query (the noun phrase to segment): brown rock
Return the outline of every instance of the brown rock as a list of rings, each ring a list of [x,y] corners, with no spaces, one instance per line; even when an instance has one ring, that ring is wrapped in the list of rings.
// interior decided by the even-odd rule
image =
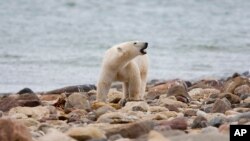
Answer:
[[[93,102],[91,106],[93,110],[94,109],[95,110],[101,107],[106,105],[111,106],[116,109],[120,109],[122,107],[118,104],[112,103],[98,102],[96,101],[94,102]]]
[[[135,116],[136,115],[131,115],[127,113],[123,112],[112,112],[110,113],[106,113],[102,115],[98,118],[97,122],[102,123],[109,123],[113,124],[118,123],[129,123],[139,120],[139,117]]]
[[[195,109],[186,109],[184,112],[184,116],[196,116],[197,110]]]
[[[241,85],[247,84],[248,82],[248,80],[247,79],[240,76],[236,76],[238,77],[234,77],[228,80],[224,85],[223,91],[226,92],[233,93],[236,88]]]
[[[28,130],[25,126],[21,124],[16,122],[9,119],[0,119],[0,141],[32,141],[32,139],[31,135]]]
[[[236,95],[229,93],[222,93],[217,96],[221,99],[225,97],[226,98],[230,101],[231,104],[236,104],[240,103],[240,97]]]
[[[173,129],[186,130],[188,125],[187,126],[187,121],[183,118],[176,118],[170,121],[166,120],[158,121],[157,123],[157,127],[156,125],[155,129],[160,128],[169,128]]]
[[[41,102],[37,95],[32,93],[28,93],[26,94],[22,94],[17,97],[17,101],[19,106],[33,107],[41,105]]]
[[[123,93],[114,89],[111,89],[108,94],[108,102],[111,103],[117,103],[122,99],[123,95]]]
[[[222,82],[217,80],[209,79],[211,80],[201,80],[193,84],[189,89],[190,90],[196,88],[200,88],[204,89],[209,88],[214,88],[220,90],[222,89]]]
[[[5,112],[14,107],[17,107],[18,105],[17,101],[16,96],[9,96],[2,98],[0,101],[0,110],[4,112]]]
[[[103,131],[95,127],[73,127],[71,128],[65,133],[69,136],[79,141],[84,141],[90,139],[106,139],[106,136]]]
[[[146,134],[153,129],[154,125],[155,125],[153,121],[150,121],[146,120],[148,121],[143,121],[137,122],[126,124],[122,126],[112,128],[108,129],[105,131],[107,136],[108,136],[108,137],[116,134],[120,134],[121,135],[125,138],[136,138],[144,134]]]
[[[226,111],[231,109],[231,103],[225,98],[221,99],[217,99],[214,104],[212,108],[212,111],[210,112],[217,113],[225,113]]]
[[[138,111],[147,112],[149,109],[149,105],[144,101],[130,101],[132,102],[127,102],[126,104],[122,109],[122,110],[127,112],[130,111]]]
[[[45,92],[45,94],[58,94],[67,93],[82,92],[87,92],[91,90],[96,90],[96,86],[94,85],[78,85],[74,86],[69,86],[61,88],[54,90],[50,90],[52,91]]]
[[[182,85],[176,85],[171,87],[170,87],[167,92],[167,96],[175,96],[176,98],[181,96],[182,97],[186,98],[186,100],[187,98],[189,102],[191,99],[192,99],[187,92],[187,88]]]
[[[220,133],[227,134],[229,134],[230,128],[231,127],[227,124],[224,124],[220,125],[219,129],[218,129]]]

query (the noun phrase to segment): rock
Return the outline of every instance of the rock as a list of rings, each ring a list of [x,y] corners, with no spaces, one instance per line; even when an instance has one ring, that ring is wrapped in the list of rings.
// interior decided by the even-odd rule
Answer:
[[[214,104],[205,104],[201,106],[201,110],[205,111],[207,113],[211,113],[214,106]]]
[[[115,127],[105,130],[106,134],[106,136],[110,137],[111,136],[116,134],[120,134],[122,137],[127,138],[136,138],[142,135],[149,133],[149,131],[151,131],[154,127],[155,123],[152,121],[147,120],[145,121],[141,121],[127,124],[120,126]]]
[[[165,112],[161,112],[154,114],[153,113],[153,118],[151,119],[155,120],[159,120],[168,119],[172,117],[177,117],[177,113],[173,111],[163,111]]]
[[[226,111],[231,109],[231,103],[225,98],[221,99],[217,99],[212,108],[212,111],[210,112],[217,113],[225,113]]]
[[[187,88],[182,85],[175,85],[171,87],[170,87],[167,92],[167,96],[175,96],[176,98],[179,97],[179,98],[182,97],[188,100],[187,101],[186,103],[190,103],[188,102],[192,100],[192,99],[187,92]]]
[[[37,96],[36,94],[30,93],[24,93],[26,94],[16,95],[10,95],[5,97],[0,100],[0,110],[4,111],[5,112],[10,110],[11,108],[19,106],[24,106],[33,107],[37,106],[41,104],[40,100]]]
[[[233,93],[234,91],[238,86],[246,84],[248,81],[248,80],[240,76],[236,77],[235,77],[228,80],[224,85],[223,91],[226,92]]]
[[[208,123],[210,126],[218,127],[223,124],[227,122],[228,120],[227,121],[226,117],[222,116],[215,116],[211,118]]]
[[[130,123],[138,120],[140,118],[134,115],[131,115],[127,113],[119,112],[113,112],[111,113],[107,113],[102,115],[98,118],[97,122],[102,123],[113,123],[111,124],[118,123]]]
[[[106,139],[106,137],[105,133],[101,130],[97,128],[93,127],[89,127],[91,126],[87,127],[73,127],[69,129],[69,130],[65,133],[69,136],[79,141],[81,141],[91,139]]]
[[[160,128],[161,129],[169,129],[169,128],[173,129],[186,130],[187,128],[187,121],[183,118],[176,118],[174,119],[169,121],[167,120],[158,121],[155,128],[153,129],[157,129],[156,130]]]
[[[17,97],[18,106],[22,106],[33,107],[41,105],[41,102],[37,95],[33,93],[25,93],[27,94],[22,94]]]
[[[209,88],[214,89],[221,90],[222,88],[222,82],[218,80],[212,79],[205,79],[201,80],[197,82],[194,83],[189,89],[189,90],[197,88],[207,89],[211,89]]]
[[[197,88],[193,89],[188,92],[191,98],[195,100],[198,100],[206,98],[210,96],[211,95],[216,95],[220,93],[220,90],[212,88],[208,88],[204,89],[200,88]]]
[[[150,112],[153,113],[157,113],[162,112],[169,111],[167,108],[159,106],[150,106],[149,109]]]
[[[21,113],[21,114],[25,114],[28,117],[36,119],[40,119],[44,117],[49,117],[50,112],[48,108],[46,107],[39,106],[35,107],[18,107],[12,108],[9,112],[9,116],[13,116],[13,115]]]
[[[250,94],[250,86],[246,84],[244,85],[239,86],[234,90],[234,94],[239,95],[237,96],[246,95]]]
[[[121,110],[126,112],[131,111],[138,111],[147,112],[149,108],[149,105],[144,101],[130,101],[132,102],[127,102],[126,104]]]
[[[118,139],[122,139],[123,138],[120,134],[116,134],[111,136],[110,136],[108,140],[111,141],[117,141]]]
[[[196,116],[197,110],[195,109],[186,109],[184,112],[184,116]]]
[[[65,106],[65,110],[76,109],[83,109],[87,111],[90,111],[91,107],[90,108],[90,104],[87,98],[87,97],[80,93],[74,93],[70,95],[66,100]]]
[[[0,119],[0,140],[3,141],[32,141],[32,137],[27,128],[23,125],[15,121],[13,121],[9,119]]]
[[[244,100],[242,101],[245,103],[250,103],[250,97],[249,97]]]
[[[21,94],[34,93],[30,88],[25,88],[16,93],[19,94],[21,95]]]
[[[68,121],[66,122],[80,122],[83,118],[87,117],[87,113],[88,115],[87,111],[86,111],[83,109],[77,109],[75,110],[74,110],[68,114]]]
[[[188,105],[184,103],[179,101],[174,100],[169,98],[163,97],[161,96],[159,100],[160,104],[160,106],[164,106],[169,105],[167,106],[171,105],[174,106],[178,108],[186,108],[187,106]]]
[[[172,105],[170,105],[167,104],[163,106],[165,107],[170,111],[180,112],[179,111],[179,110],[176,106]]]
[[[45,94],[58,94],[67,93],[82,92],[87,92],[91,90],[96,90],[96,86],[94,85],[77,85],[75,86],[69,86],[61,88],[54,90],[49,91],[44,93]]]
[[[108,105],[104,105],[106,106],[103,106],[99,108],[95,111],[94,111],[97,117],[97,118],[106,113],[115,112],[116,110],[116,109]]]
[[[111,106],[116,109],[120,109],[121,107],[121,105],[112,103],[98,102],[93,102],[91,106],[93,110],[94,109],[95,110],[101,107],[106,105]]]
[[[1,99],[0,100],[0,110],[4,112],[9,111],[9,109],[14,108],[12,107],[17,107],[18,105],[17,100],[16,96],[17,97],[16,95],[9,95],[11,96],[4,97]]]
[[[40,141],[76,141],[76,140],[68,136],[67,135],[60,132],[55,129],[49,129],[48,133],[44,136],[38,138],[37,140]]]
[[[19,119],[15,120],[19,122],[20,123],[21,123],[27,127],[33,127],[31,126],[35,127],[39,125],[39,122],[36,120],[32,118],[27,118],[23,119]]]
[[[164,82],[159,83],[150,88],[149,89],[147,95],[144,97],[147,99],[158,99],[160,95],[165,94],[167,94],[168,89],[173,86],[176,85],[184,85],[184,82],[180,80],[176,79],[174,80],[172,80]]]
[[[208,122],[206,118],[202,116],[197,116],[194,120],[191,126],[192,129],[197,128],[203,128],[208,126]]]
[[[108,95],[108,100],[106,100],[110,103],[117,103],[122,99],[123,95],[123,93],[114,89],[110,89]]]
[[[218,133],[218,128],[211,126],[210,126],[203,128],[201,131],[201,133]]]
[[[224,97],[228,99],[228,101],[232,104],[236,104],[240,103],[240,97],[236,95],[229,93],[222,93],[217,96],[221,99],[224,98]]]
[[[168,139],[163,136],[163,135],[156,131],[152,130],[151,132],[150,130],[148,137],[148,141],[168,141]]]

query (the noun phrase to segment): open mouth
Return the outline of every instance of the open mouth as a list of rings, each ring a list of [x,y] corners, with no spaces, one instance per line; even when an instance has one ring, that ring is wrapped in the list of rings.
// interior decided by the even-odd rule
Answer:
[[[147,46],[146,46],[141,49],[140,50],[141,53],[143,54],[147,54],[146,50]]]

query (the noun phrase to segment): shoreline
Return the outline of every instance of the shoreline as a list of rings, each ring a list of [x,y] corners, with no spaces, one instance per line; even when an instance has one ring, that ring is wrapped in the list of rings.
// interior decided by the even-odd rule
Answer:
[[[100,102],[96,102],[96,87],[93,85],[83,85],[69,86],[43,92],[33,92],[30,88],[25,88],[15,93],[6,93],[0,96],[0,127],[0,131],[11,137],[21,138],[18,134],[27,139],[24,141],[40,141],[61,139],[61,141],[66,141],[95,140],[101,141],[105,140],[133,141],[137,140],[144,141],[159,141],[164,140],[175,141],[187,139],[193,140],[197,138],[204,141],[208,141],[212,138],[223,141],[229,140],[229,124],[239,124],[241,125],[250,124],[250,77],[249,72],[240,74],[236,73],[226,78],[217,79],[203,79],[193,82],[179,79],[167,80],[151,80],[147,85],[146,94],[143,101],[129,101],[123,106],[119,104],[123,94],[121,84],[117,83],[113,84],[108,96],[107,103]],[[0,134],[0,140],[8,137]],[[11,128],[12,133],[6,128]]]

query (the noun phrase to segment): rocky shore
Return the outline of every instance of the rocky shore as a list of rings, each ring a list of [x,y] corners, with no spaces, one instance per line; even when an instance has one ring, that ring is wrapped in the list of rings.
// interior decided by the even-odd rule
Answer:
[[[145,97],[145,101],[133,101],[127,102],[124,107],[118,104],[122,96],[121,87],[119,83],[113,85],[108,95],[108,103],[96,102],[96,87],[93,85],[86,85],[72,86],[41,93],[34,92],[30,89],[26,88],[16,93],[4,95],[0,95],[0,140],[3,141],[92,141],[180,141],[184,140],[193,141],[208,141],[212,140],[229,141],[229,125],[234,124],[250,124],[250,75],[248,71],[242,74],[236,73],[229,77],[220,80],[210,79],[201,80],[194,82],[184,81],[179,79],[162,81],[158,80],[154,80],[148,83]]]

